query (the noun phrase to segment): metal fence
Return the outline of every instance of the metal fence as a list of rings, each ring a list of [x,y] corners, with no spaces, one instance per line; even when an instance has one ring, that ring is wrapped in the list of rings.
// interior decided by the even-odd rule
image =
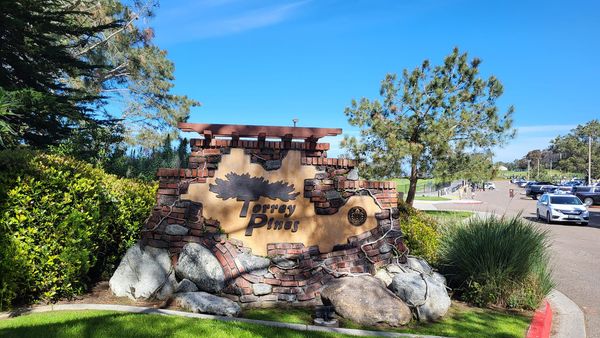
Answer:
[[[421,183],[417,182],[417,189],[416,194],[418,195],[441,196],[449,194],[454,192],[459,189],[462,185],[464,181],[456,180],[458,181],[446,182],[433,182],[429,181]],[[397,185],[397,191],[406,194],[409,189],[409,183]]]

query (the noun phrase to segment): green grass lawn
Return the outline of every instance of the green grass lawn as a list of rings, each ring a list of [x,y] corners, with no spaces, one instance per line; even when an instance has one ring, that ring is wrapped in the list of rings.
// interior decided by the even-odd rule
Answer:
[[[423,210],[424,213],[431,216],[438,221],[443,224],[456,222],[457,221],[461,221],[467,218],[472,216],[474,213],[470,211],[456,211],[434,210]]]
[[[58,311],[27,315],[0,321],[0,337],[164,337],[290,337],[347,337],[344,335],[315,332],[305,332],[238,322],[227,322],[151,314],[136,314],[107,311]],[[460,303],[455,303],[442,321],[434,323],[418,323],[414,322],[403,328],[375,327],[362,327],[347,321],[342,321],[341,326],[351,328],[449,336],[481,338],[486,337],[523,337],[530,320],[528,316],[513,314],[486,309],[468,307]],[[244,311],[243,317],[255,319],[303,324],[312,324],[312,310],[299,308],[291,309],[251,309]]]
[[[403,192],[405,195],[408,191],[409,185],[409,179],[405,178],[396,178],[391,180],[392,181],[396,183],[396,187],[398,192]],[[426,185],[435,183],[438,181],[435,179],[419,179],[417,182],[417,191],[419,191],[423,189]]]
[[[530,316],[514,314],[487,309],[474,308],[455,302],[443,320],[435,323],[420,323],[414,322],[403,328],[364,327],[347,321],[342,320],[341,327],[372,330],[381,330],[405,333],[436,335],[455,337],[463,337],[482,338],[489,337],[496,338],[523,337],[530,322]],[[312,324],[312,312],[307,309],[292,309],[283,311],[275,309],[252,309],[244,312],[244,317],[263,320],[279,320],[293,323]]]
[[[431,196],[415,196],[414,200],[431,201],[448,201],[452,199],[450,199],[445,197]]]
[[[61,311],[28,315],[6,320],[0,320],[0,337],[57,337],[84,337],[88,338],[103,337],[134,337],[138,338],[171,337],[216,337],[220,338],[241,337],[346,337],[348,336],[317,332],[305,332],[238,322],[227,322],[151,314],[136,314],[105,311]]]

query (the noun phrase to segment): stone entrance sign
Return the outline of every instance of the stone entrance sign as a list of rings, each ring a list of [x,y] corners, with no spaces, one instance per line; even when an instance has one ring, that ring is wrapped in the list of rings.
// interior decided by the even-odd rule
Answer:
[[[163,250],[170,255],[174,271],[180,283],[191,280],[200,290],[208,290],[206,285],[217,285],[216,292],[240,303],[293,302],[318,304],[319,292],[328,281],[341,276],[364,273],[374,274],[376,268],[395,262],[405,261],[407,250],[403,243],[398,220],[397,197],[394,183],[360,180],[354,160],[327,157],[328,143],[318,143],[318,138],[340,134],[342,129],[227,125],[180,123],[181,130],[198,132],[202,137],[192,140],[188,168],[163,168],[158,171],[159,186],[156,206],[142,230],[141,245]]]

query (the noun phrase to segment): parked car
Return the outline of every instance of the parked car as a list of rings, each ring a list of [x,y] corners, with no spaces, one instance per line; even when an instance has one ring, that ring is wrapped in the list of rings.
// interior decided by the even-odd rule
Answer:
[[[595,204],[600,204],[600,189],[599,185],[594,187],[588,187],[591,189],[585,189],[585,191],[581,190],[578,189],[574,194],[587,206],[591,206]]]
[[[553,185],[542,185],[534,184],[526,188],[525,193],[526,196],[536,200],[541,196],[546,193],[549,193],[554,192],[557,187]]]
[[[559,194],[573,194],[573,187],[569,186],[557,186],[552,192],[552,193]]]
[[[483,186],[484,188],[484,190],[495,190],[496,188],[495,184],[492,182],[485,182]]]
[[[582,225],[588,225],[589,221],[589,212],[578,197],[571,195],[545,194],[541,196],[536,205],[536,214],[538,220],[544,219],[547,223],[558,222],[575,222]]]
[[[578,192],[589,192],[589,191],[594,188],[590,186],[573,186],[572,189],[572,191],[574,194]]]
[[[583,182],[582,181],[574,180],[572,181],[570,181],[563,183],[563,185],[568,186],[579,186],[583,185]]]
[[[517,184],[520,187],[525,187],[529,184],[532,184],[536,182],[530,181],[521,181],[521,182]]]
[[[555,185],[551,182],[543,181],[528,181],[522,186],[521,187],[527,188],[533,185]]]

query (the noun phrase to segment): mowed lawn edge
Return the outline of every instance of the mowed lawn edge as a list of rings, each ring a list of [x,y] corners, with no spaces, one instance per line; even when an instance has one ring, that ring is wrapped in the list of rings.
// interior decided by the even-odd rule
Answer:
[[[167,336],[176,337],[196,337],[200,336],[215,337],[264,337],[268,336],[293,337],[349,337],[348,335],[309,331],[299,331],[291,329],[273,327],[236,321],[223,321],[151,314],[142,314],[97,310],[86,310],[82,311],[57,311],[29,314],[0,321],[0,336],[6,337],[145,337]],[[343,320],[341,326],[348,328],[368,330],[376,330],[410,334],[422,334],[459,337],[522,337],[529,323],[530,319],[528,315],[514,314],[486,309],[471,308],[461,304],[454,304],[444,320],[434,323],[418,323],[414,322],[403,328],[375,327],[365,327]],[[243,318],[301,324],[312,324],[311,309],[250,309],[243,312]]]

